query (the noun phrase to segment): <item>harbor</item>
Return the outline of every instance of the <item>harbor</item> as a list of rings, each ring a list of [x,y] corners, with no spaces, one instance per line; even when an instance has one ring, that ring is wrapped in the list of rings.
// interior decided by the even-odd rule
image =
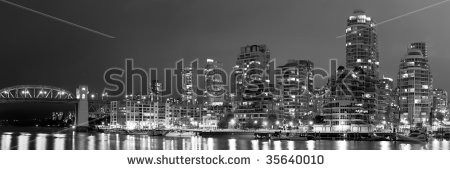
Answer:
[[[147,134],[132,134],[105,132],[76,132],[72,130],[68,130],[47,128],[30,128],[10,129],[0,128],[0,147],[3,151],[11,149],[16,150],[212,150],[315,150],[446,150],[450,149],[450,140],[444,139],[430,138],[428,142],[389,141],[389,140],[378,141],[356,140],[349,138],[320,139],[294,140],[281,140],[273,138],[269,139],[256,139],[253,132],[240,132],[241,135],[230,134],[235,132],[228,131],[220,132],[202,132],[195,136],[151,136]],[[331,134],[320,134],[324,136]],[[332,134],[337,136],[343,134]],[[315,133],[308,133],[309,136]]]
[[[391,141],[414,142],[427,142],[433,139],[441,140],[442,139],[449,139],[446,132],[444,136],[440,133],[415,130],[408,133],[380,132],[306,132],[295,130],[268,130],[263,129],[257,130],[221,129],[216,130],[194,129],[165,129],[143,130],[134,130],[112,129],[100,130],[99,132],[110,134],[140,135],[149,136],[185,137],[199,136],[202,137],[240,137],[253,138],[259,140],[286,140],[297,141],[320,140],[329,140],[333,141],[335,140],[358,141]]]

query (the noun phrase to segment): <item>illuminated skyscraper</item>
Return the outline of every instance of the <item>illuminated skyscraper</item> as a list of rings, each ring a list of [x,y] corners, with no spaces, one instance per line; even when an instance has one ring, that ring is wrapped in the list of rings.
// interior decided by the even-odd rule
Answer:
[[[157,80],[152,80],[150,86],[150,93],[149,98],[150,96],[150,101],[161,101],[162,99],[161,95],[162,87],[162,83],[161,83]]]
[[[435,119],[432,121],[440,121],[445,117],[448,115],[448,94],[446,90],[442,89],[436,89],[432,90],[433,102],[432,109],[433,115],[431,116]]]
[[[411,43],[410,48],[413,49],[419,49],[422,53],[422,54],[426,59],[428,56],[427,47],[425,42],[413,42],[415,43]]]
[[[379,55],[377,47],[377,36],[375,28],[375,23],[373,19],[365,14],[365,12],[361,10],[355,10],[353,15],[348,18],[346,32],[346,68],[350,70],[358,70],[358,79],[360,82],[357,91],[352,91],[353,95],[357,101],[362,103],[364,112],[368,117],[367,123],[371,124],[375,124],[380,120],[376,120],[378,112],[377,106],[378,104],[377,88],[376,87],[378,82],[379,68]]]
[[[229,99],[227,91],[223,88],[222,90],[225,77],[220,77],[225,75],[220,75],[223,64],[217,60],[211,59],[207,59],[205,67],[205,71],[206,91],[204,95],[205,99],[205,105],[207,109],[207,112],[210,116],[208,120],[215,117],[222,117],[230,111]]]
[[[191,103],[195,103],[196,101],[196,97],[193,90],[193,76],[192,71],[193,71],[191,67],[185,67],[182,71],[182,88],[183,90],[181,94],[182,100],[184,102]]]
[[[394,91],[394,83],[392,78],[387,77],[383,76],[379,81],[378,86],[379,91],[378,100],[378,108],[379,112],[376,116],[375,119],[379,121],[377,121],[378,125],[376,126],[381,127],[386,129],[393,128],[394,122],[397,115],[398,118],[398,107]]]
[[[216,60],[212,59],[207,59],[207,62],[205,67],[206,81],[206,92],[205,94],[207,99],[207,103],[210,105],[218,105],[222,106],[224,101],[224,94],[222,90],[221,92],[220,86],[223,82],[221,75],[217,72],[217,69],[221,69],[223,67],[222,63]]]
[[[330,94],[325,100],[323,108],[323,113],[325,124],[327,127],[325,131],[368,131],[372,130],[371,126],[369,123],[369,115],[363,109],[363,103],[354,96],[359,94],[361,86],[357,70],[352,70],[346,69],[341,65],[336,72],[335,77],[332,76],[330,80],[328,85],[330,89]]]
[[[268,114],[273,108],[272,95],[266,91],[265,87],[267,87],[270,82],[266,72],[269,68],[270,52],[266,45],[248,45],[241,48],[240,54],[238,55],[235,70],[237,77],[236,81],[232,80],[231,83],[236,85],[231,85],[237,88],[235,93],[233,95],[235,112],[238,120],[242,123],[252,119],[263,120],[267,118]]]
[[[365,14],[365,12],[361,10],[355,10],[353,15],[349,17],[347,21],[346,36],[346,68],[352,69],[356,67],[362,68],[364,72],[373,77],[378,77],[379,57],[377,45],[377,36],[375,28],[375,23],[373,19]]]
[[[313,81],[312,70],[314,66],[312,62],[308,60],[289,60],[287,64],[278,67],[281,69],[281,80],[279,81],[282,91],[282,105],[284,116],[291,117],[296,119],[305,120],[304,117],[312,113],[313,103],[312,99],[313,97],[311,92],[309,92],[313,90]]]
[[[413,46],[410,46],[408,50],[406,55],[402,57],[399,70],[398,79],[399,97],[400,117],[400,121],[405,125],[409,125],[413,127],[420,126],[428,124],[428,121],[430,117],[432,100],[431,92],[432,86],[432,82],[430,68],[428,62],[428,58],[422,54],[423,49],[410,48]]]

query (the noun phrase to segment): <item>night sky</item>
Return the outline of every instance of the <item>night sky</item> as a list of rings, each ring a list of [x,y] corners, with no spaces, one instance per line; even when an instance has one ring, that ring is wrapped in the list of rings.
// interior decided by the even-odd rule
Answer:
[[[37,1],[19,0],[10,1],[27,7],[116,37],[109,38],[35,14],[0,1],[0,54],[1,58],[0,77],[0,88],[21,84],[42,84],[55,86],[74,91],[78,84],[88,84],[93,91],[100,91],[106,86],[102,77],[105,70],[111,67],[124,67],[124,58],[134,58],[137,66],[144,68],[157,67],[155,68],[173,67],[176,60],[183,58],[187,61],[197,58],[201,59],[214,58],[223,62],[226,69],[234,65],[240,47],[249,44],[266,44],[272,52],[272,58],[277,58],[278,65],[284,64],[287,59],[310,59],[319,67],[328,68],[328,59],[337,58],[340,65],[345,65],[345,38],[335,38],[345,33],[346,19],[356,9],[365,9],[368,15],[379,22],[437,3],[443,0],[374,0],[370,1],[358,0],[345,1],[341,0],[192,0],[81,0],[74,1],[62,0],[43,0]],[[450,1],[441,5],[380,25],[377,29],[382,74],[396,78],[400,59],[405,53],[407,45],[414,41],[426,41],[429,46],[429,55],[434,81],[434,87],[450,89],[450,80],[447,75],[450,61]]]

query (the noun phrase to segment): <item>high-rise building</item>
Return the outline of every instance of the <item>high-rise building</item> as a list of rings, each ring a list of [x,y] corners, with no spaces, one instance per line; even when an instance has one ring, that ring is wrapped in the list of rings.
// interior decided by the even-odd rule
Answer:
[[[417,49],[421,51],[422,55],[427,59],[428,59],[428,53],[427,46],[425,42],[415,42],[411,43],[409,48],[413,49]],[[432,85],[433,83],[433,78],[431,72],[430,74],[430,79]]]
[[[424,57],[427,58],[428,56],[427,47],[425,42],[413,42],[412,44],[411,42],[410,48],[413,49],[419,49]]]
[[[185,67],[182,71],[182,88],[181,97],[183,102],[190,103],[195,103],[196,101],[196,96],[193,90],[193,76],[192,71],[194,70],[190,67]]]
[[[349,17],[347,21],[346,36],[346,68],[352,69],[356,67],[360,67],[367,74],[374,77],[378,76],[379,61],[379,57],[377,45],[377,34],[375,28],[375,21],[370,17],[366,15],[364,11],[360,10],[355,10],[353,15]]]
[[[235,68],[236,80],[231,82],[236,89],[235,94],[232,94],[234,101],[234,108],[235,115],[240,123],[248,123],[249,120],[267,119],[269,112],[274,111],[273,106],[274,106],[272,94],[266,91],[266,88],[270,82],[266,72],[269,68],[270,52],[266,45],[248,45],[241,48],[240,54],[238,55]]]
[[[430,117],[432,100],[431,92],[432,86],[432,82],[430,68],[428,62],[428,58],[423,55],[422,52],[425,49],[415,48],[411,48],[411,45],[408,50],[406,55],[402,57],[399,70],[398,79],[399,100],[400,114],[400,121],[406,128],[411,127],[416,127],[420,126],[427,125]]]
[[[324,87],[316,88],[315,87],[313,95],[314,94],[312,98],[313,102],[313,114],[316,114],[312,116],[323,116],[323,107],[326,102],[327,102],[326,99],[328,99],[330,95],[330,91],[328,87],[329,86],[322,86]],[[320,123],[322,122],[318,122],[316,123]]]
[[[157,80],[152,80],[150,86],[150,96],[149,94],[150,101],[161,101],[162,99],[161,93],[162,91],[162,83],[161,83]]]
[[[367,112],[369,124],[376,124],[378,120],[375,119],[378,113],[377,105],[378,95],[376,86],[378,82],[379,68],[379,55],[377,45],[377,34],[375,28],[375,21],[370,17],[366,15],[364,11],[360,10],[355,10],[353,15],[348,18],[346,32],[346,68],[350,70],[357,69],[360,83],[358,83],[360,87],[354,89],[358,91],[352,91],[353,95],[357,101],[362,103],[364,111]]]
[[[377,126],[386,129],[392,129],[394,124],[395,116],[398,115],[398,109],[394,92],[394,83],[392,78],[387,77],[383,76],[379,81],[378,86],[379,91],[378,100],[378,107],[379,113],[375,116],[375,120],[377,120]]]
[[[346,69],[342,66],[340,66],[335,75],[337,76],[332,76],[330,80],[328,85],[330,89],[330,93],[325,100],[323,108],[323,114],[325,123],[324,126],[325,128],[321,131],[353,131],[357,132],[373,130],[369,122],[369,115],[367,111],[363,109],[363,103],[356,98],[354,92],[359,92],[361,87],[359,78],[357,69],[353,70]]]
[[[307,123],[312,118],[313,102],[312,100],[313,96],[312,92],[309,90],[313,90],[313,76],[311,72],[314,66],[312,61],[306,60],[289,60],[285,65],[277,67],[281,70],[280,80],[278,80],[279,86],[281,89],[281,97],[282,101],[281,110],[283,110],[283,117],[290,117],[304,122],[302,123]]]
[[[207,59],[207,62],[205,68],[206,93],[203,94],[206,99],[205,104],[207,111],[210,116],[209,118],[219,118],[223,116],[230,111],[230,107],[228,94],[226,90],[222,89],[223,84],[223,80],[227,77],[221,77],[221,71],[223,64],[217,60],[211,59]]]
[[[446,90],[442,89],[433,89],[432,92],[433,100],[432,109],[433,115],[431,116],[435,119],[432,121],[440,121],[448,115],[448,94]]]
[[[223,105],[225,95],[223,89],[222,91],[220,86],[223,84],[223,79],[226,77],[221,77],[221,76],[217,70],[217,69],[221,69],[224,65],[222,63],[216,60],[211,59],[207,59],[207,62],[205,67],[206,81],[206,92],[205,94],[207,99],[207,103],[210,105]]]

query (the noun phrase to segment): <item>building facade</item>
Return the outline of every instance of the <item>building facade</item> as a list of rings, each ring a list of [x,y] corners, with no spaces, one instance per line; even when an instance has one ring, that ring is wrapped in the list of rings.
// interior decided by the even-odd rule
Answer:
[[[433,101],[432,108],[432,115],[433,121],[432,123],[436,122],[437,123],[445,119],[448,115],[448,94],[446,90],[442,89],[433,89],[432,92]]]
[[[266,73],[269,69],[270,52],[266,45],[248,45],[241,48],[240,53],[237,58],[236,65],[234,68],[235,80],[231,80],[232,88],[236,88],[232,95],[233,101],[233,109],[239,124],[246,124],[249,120],[256,119],[266,119],[271,112],[275,110],[272,94],[267,91],[267,87],[271,83]]]
[[[353,70],[346,69],[342,66],[340,66],[335,75],[330,78],[328,85],[330,89],[329,95],[324,100],[323,113],[325,124],[314,129],[325,131],[352,131],[357,132],[368,131],[372,131],[373,127],[370,121],[370,114],[364,108],[363,102],[354,95],[363,95],[361,83],[363,83],[358,75],[360,72],[357,68]]]
[[[354,91],[356,100],[363,103],[363,107],[369,116],[368,118],[370,124],[378,124],[376,117],[378,113],[378,94],[376,86],[377,86],[379,73],[379,57],[377,39],[377,34],[375,28],[375,21],[370,17],[366,15],[364,11],[360,10],[355,10],[353,15],[349,17],[347,21],[346,36],[346,68],[351,70],[352,69],[358,68],[360,84],[359,91]]]
[[[215,123],[210,123],[216,121],[219,119],[223,118],[226,114],[231,112],[231,106],[229,94],[228,90],[224,89],[225,88],[224,83],[224,79],[227,79],[226,75],[222,75],[223,71],[223,64],[217,60],[211,59],[207,59],[205,67],[205,87],[206,91],[204,94],[205,99],[204,104],[207,109],[208,118],[203,122],[207,121],[209,125],[205,125],[205,127],[217,126],[217,122]]]
[[[386,129],[393,129],[396,122],[396,117],[398,114],[398,107],[395,96],[394,90],[395,88],[393,79],[388,77],[383,76],[379,81],[378,86],[379,91],[378,100],[378,109],[379,111],[375,118],[377,120],[378,124],[375,125],[379,128]]]
[[[411,127],[418,127],[426,125],[430,117],[432,100],[431,91],[432,87],[432,83],[430,67],[428,62],[428,58],[422,54],[423,49],[419,49],[411,48],[412,46],[408,49],[406,55],[402,57],[399,69],[398,80],[399,99],[400,115],[400,122],[404,125]]]
[[[281,104],[280,108],[283,112],[282,117],[290,117],[291,119],[295,119],[305,123],[309,122],[312,118],[313,104],[313,79],[312,70],[314,66],[312,61],[307,60],[290,60],[284,65],[278,67],[281,72],[280,79],[277,79],[279,85],[278,86],[281,90]]]

